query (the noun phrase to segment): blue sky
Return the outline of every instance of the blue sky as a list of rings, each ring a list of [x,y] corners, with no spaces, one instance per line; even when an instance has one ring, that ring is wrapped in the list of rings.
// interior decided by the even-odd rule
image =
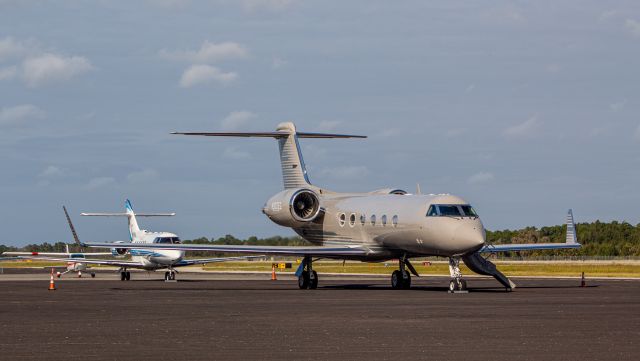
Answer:
[[[0,243],[11,244],[71,239],[60,207],[69,207],[81,237],[86,240],[121,240],[127,237],[124,219],[81,219],[80,211],[121,211],[128,196],[137,211],[176,211],[174,219],[142,219],[148,229],[174,231],[184,238],[290,234],[289,230],[274,225],[259,212],[266,199],[282,188],[276,145],[271,139],[200,139],[168,135],[170,131],[273,130],[280,121],[294,121],[300,130],[341,132],[369,135],[367,140],[304,140],[302,146],[312,183],[338,191],[365,191],[389,187],[413,190],[419,181],[423,192],[458,194],[474,204],[488,229],[559,224],[570,206],[579,221],[616,219],[638,224],[640,166],[640,5],[635,1],[484,2],[247,0],[243,1],[0,1],[0,189],[2,229]]]

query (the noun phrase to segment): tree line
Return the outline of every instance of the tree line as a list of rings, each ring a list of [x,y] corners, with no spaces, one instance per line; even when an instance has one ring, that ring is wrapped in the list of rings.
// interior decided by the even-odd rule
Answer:
[[[591,223],[581,223],[577,225],[577,231],[579,242],[584,246],[578,249],[560,250],[532,251],[523,252],[522,256],[598,256],[615,257],[640,256],[640,224],[634,226],[626,222],[613,221],[608,223],[596,221]],[[566,231],[566,225],[540,227],[528,227],[517,230],[501,230],[493,231],[487,230],[487,244],[548,243],[565,243]],[[277,236],[265,238],[250,237],[246,239],[239,239],[231,235],[227,235],[216,239],[203,237],[191,240],[183,240],[184,244],[241,245],[288,246],[303,246],[310,244],[299,236],[285,237]],[[39,244],[29,244],[23,247],[15,247],[0,245],[0,251],[15,251],[64,252],[66,244],[62,242],[46,242]],[[220,256],[224,254],[199,251],[188,252],[189,257],[202,257]],[[519,255],[515,252],[504,254],[505,257]],[[76,245],[70,246],[71,251],[79,251]]]

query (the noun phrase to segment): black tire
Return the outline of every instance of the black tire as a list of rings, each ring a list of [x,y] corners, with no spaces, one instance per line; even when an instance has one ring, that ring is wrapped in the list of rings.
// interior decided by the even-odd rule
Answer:
[[[402,288],[405,289],[410,289],[411,285],[411,276],[409,272],[405,270],[404,273],[403,281]]]
[[[467,284],[466,279],[465,281],[464,279],[460,281],[460,290],[467,290]]]
[[[121,272],[121,281],[125,281],[126,279],[126,272]]]
[[[129,281],[130,279],[130,272],[128,271],[124,273],[126,274],[125,278],[126,276],[126,281]]]
[[[170,275],[168,271],[166,272],[165,272],[164,276],[164,280],[167,281],[171,280],[170,279]]]
[[[312,271],[313,277],[314,278],[310,278],[308,288],[311,289],[317,289],[318,283],[318,276],[316,271]]]
[[[92,278],[95,278],[96,274],[92,272],[91,275]]]
[[[176,276],[175,272],[171,271],[169,275],[170,276],[170,280],[174,281]]]
[[[307,271],[303,271],[301,275],[298,278],[298,285],[300,289],[307,289],[309,286],[309,274]]]
[[[457,282],[455,280],[451,280],[449,284],[449,291],[452,292],[457,290],[458,286],[457,287]]]
[[[394,270],[391,277],[391,284],[393,289],[398,289],[402,288],[403,282],[402,275],[399,270]]]

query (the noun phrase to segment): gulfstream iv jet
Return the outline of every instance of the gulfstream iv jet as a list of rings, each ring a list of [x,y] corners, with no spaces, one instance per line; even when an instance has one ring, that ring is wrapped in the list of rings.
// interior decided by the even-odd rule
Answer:
[[[398,259],[398,269],[391,274],[391,287],[399,289],[411,287],[411,274],[419,276],[410,260],[417,257],[439,256],[448,258],[451,277],[449,288],[453,291],[467,289],[461,274],[459,265],[461,260],[474,272],[495,277],[508,291],[516,286],[481,254],[486,253],[540,249],[580,248],[575,235],[573,217],[569,212],[567,243],[486,245],[484,228],[479,216],[470,204],[460,197],[448,194],[411,194],[399,189],[391,188],[362,193],[337,193],[311,183],[299,146],[299,138],[367,138],[363,136],[351,135],[298,132],[294,123],[281,123],[274,132],[194,132],[173,134],[220,137],[258,137],[275,138],[278,144],[284,187],[282,191],[274,195],[264,204],[262,211],[270,220],[282,226],[289,227],[315,246],[299,247],[163,244],[117,244],[119,248],[186,250],[203,250],[219,252],[274,254],[300,256],[303,260],[296,273],[300,289],[317,288],[318,276],[313,267],[314,259],[325,258],[376,261]],[[94,243],[92,247],[114,247],[108,243]]]

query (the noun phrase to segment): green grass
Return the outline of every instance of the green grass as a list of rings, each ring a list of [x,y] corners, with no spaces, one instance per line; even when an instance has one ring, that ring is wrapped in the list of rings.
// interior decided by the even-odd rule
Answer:
[[[497,263],[498,269],[508,276],[580,276],[583,271],[587,277],[640,277],[640,263],[626,263],[622,264],[604,261],[600,262],[552,262],[536,263],[503,261]],[[373,274],[391,274],[397,266],[396,262],[369,263],[357,262],[346,262],[343,267],[343,262],[329,261],[316,261],[313,268],[320,273],[350,273]],[[210,271],[231,271],[260,272],[271,271],[272,262],[258,261],[236,261],[232,262],[213,263],[203,266],[202,269]],[[420,262],[413,261],[418,273],[426,275],[448,275],[449,271],[447,262],[432,262],[430,266],[425,266]],[[36,267],[40,268],[45,267],[63,266],[66,264],[60,262],[38,261],[6,261],[0,263],[0,267],[5,268]],[[277,273],[288,272],[294,273],[298,264],[293,260],[291,269],[277,269]],[[468,275],[475,274],[461,264],[462,273]]]

